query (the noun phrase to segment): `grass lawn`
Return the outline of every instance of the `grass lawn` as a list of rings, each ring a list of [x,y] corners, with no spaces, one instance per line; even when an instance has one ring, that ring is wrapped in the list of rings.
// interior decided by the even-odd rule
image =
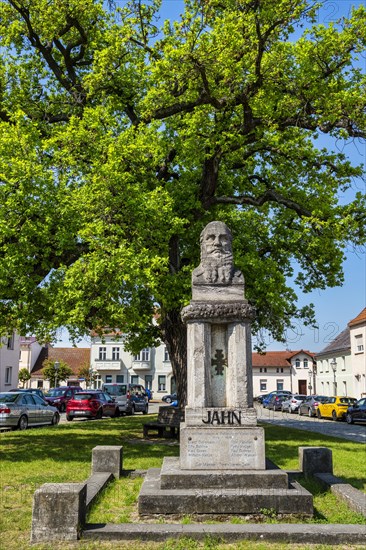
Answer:
[[[142,438],[142,425],[148,417],[134,416],[107,420],[69,423],[53,427],[36,428],[21,432],[8,432],[0,434],[1,469],[0,474],[1,511],[0,520],[0,550],[20,550],[30,548],[29,542],[33,494],[36,488],[47,482],[76,482],[85,480],[90,474],[92,448],[98,445],[123,445],[124,460],[123,465],[126,470],[143,469],[160,466],[164,456],[176,456],[180,453],[177,442],[157,439],[154,443],[145,443]],[[361,490],[365,490],[365,450],[362,444],[281,427],[265,426],[267,456],[281,467],[287,469],[298,469],[298,446],[326,446],[333,450],[334,473]],[[124,522],[137,521],[136,500],[143,478],[123,478],[110,486],[90,513],[89,522]],[[160,550],[206,548],[265,549],[269,546],[274,550],[289,548],[285,545],[272,545],[251,542],[232,545],[218,545],[213,539],[202,545],[193,541],[174,541],[162,544],[106,543],[52,544],[52,549],[60,548],[67,549],[76,548],[92,550],[124,549],[155,548]],[[314,483],[307,483],[307,487],[314,495],[315,516],[312,522],[323,523],[364,523],[364,517],[351,511],[331,494],[325,493]],[[51,545],[36,545],[31,548],[48,550]],[[269,511],[267,521],[278,521]],[[326,548],[326,546],[302,546],[297,548]],[[186,516],[180,521],[187,523],[193,520]],[[242,518],[231,518],[234,523],[242,522]]]

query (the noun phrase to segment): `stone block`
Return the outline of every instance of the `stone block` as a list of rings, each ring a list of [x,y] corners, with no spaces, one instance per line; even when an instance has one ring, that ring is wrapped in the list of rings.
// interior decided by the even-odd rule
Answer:
[[[101,473],[112,473],[116,479],[120,478],[122,473],[123,457],[123,446],[95,446],[92,451],[92,474]]]
[[[208,421],[212,421],[213,426],[222,428],[234,426],[257,427],[257,413],[255,408],[243,408],[237,409],[233,407],[195,407],[197,408],[185,407],[185,426],[203,427]]]
[[[48,483],[43,485],[34,493],[31,536],[31,542],[35,543],[49,541],[74,541],[78,539],[86,518],[86,495],[87,491],[85,483],[62,483],[54,484]]]
[[[241,487],[226,489],[222,488],[160,489],[160,469],[150,469],[142,486],[138,501],[139,514],[150,516],[156,514],[180,514],[184,515],[191,514],[227,515],[260,514],[264,510],[272,509],[279,514],[298,514],[311,516],[313,512],[313,498],[311,494],[295,482],[286,489],[275,488],[271,489],[245,488]]]
[[[181,427],[180,436],[180,468],[191,470],[218,470],[222,469],[233,470],[239,469],[250,470],[265,470],[265,451],[264,432],[263,428],[239,427],[228,427],[222,428],[214,426],[200,428],[190,427]]]
[[[312,476],[316,473],[333,473],[332,454],[331,450],[325,447],[299,447],[299,468],[303,473],[305,477]]]
[[[165,457],[161,471],[160,485],[161,489],[212,489],[216,488],[231,489],[243,488],[272,489],[274,488],[287,489],[289,485],[287,473],[277,468],[261,470],[218,470],[214,471],[190,470],[182,470],[179,465],[179,457]]]

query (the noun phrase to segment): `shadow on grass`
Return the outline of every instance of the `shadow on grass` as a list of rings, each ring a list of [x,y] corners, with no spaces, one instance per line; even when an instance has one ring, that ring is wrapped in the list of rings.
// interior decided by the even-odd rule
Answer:
[[[176,456],[178,449],[162,443],[166,441],[158,441],[148,445],[140,444],[135,440],[142,440],[142,427],[147,417],[122,417],[117,419],[75,422],[71,424],[61,424],[57,427],[47,428],[35,428],[20,432],[10,432],[3,434],[2,443],[2,461],[18,462],[42,460],[46,458],[56,462],[69,462],[91,460],[92,449],[98,445],[122,445],[124,449],[124,455],[128,455],[129,460],[145,458],[152,460],[161,458],[165,456]],[[135,438],[133,443],[128,442],[131,438]]]

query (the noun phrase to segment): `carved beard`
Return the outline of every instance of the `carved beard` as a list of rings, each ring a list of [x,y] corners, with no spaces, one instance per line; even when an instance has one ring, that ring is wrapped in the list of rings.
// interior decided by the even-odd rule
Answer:
[[[230,283],[232,279],[233,275],[233,259],[232,254],[228,253],[226,256],[216,259],[210,258],[206,258],[201,262],[201,266],[204,272],[204,276],[207,282],[212,283]]]

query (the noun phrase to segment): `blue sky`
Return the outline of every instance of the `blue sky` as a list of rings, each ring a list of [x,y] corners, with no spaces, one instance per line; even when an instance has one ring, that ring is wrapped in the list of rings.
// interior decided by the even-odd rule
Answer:
[[[299,306],[305,305],[311,302],[315,304],[315,310],[319,329],[315,330],[304,326],[298,321],[295,325],[295,330],[289,330],[286,335],[288,340],[285,345],[266,338],[267,348],[272,350],[293,349],[305,349],[316,352],[321,350],[331,341],[346,327],[348,322],[359,314],[366,305],[366,257],[365,250],[354,251],[350,248],[347,252],[347,258],[344,265],[344,283],[341,287],[331,288],[322,291],[317,290],[305,295],[299,295]],[[318,22],[325,24],[336,21],[340,16],[348,16],[352,5],[358,6],[363,2],[344,0],[325,2],[324,7],[318,12]],[[366,145],[349,141],[346,145],[338,143],[332,145],[336,148],[342,146],[344,153],[348,155],[354,163],[366,165]],[[161,13],[162,20],[177,17],[181,14],[185,3],[181,0],[163,0]],[[366,182],[358,179],[347,194],[346,199],[350,199],[355,191],[362,191],[366,193]],[[66,330],[60,333],[61,342],[56,345],[69,345]],[[360,62],[366,70],[366,62],[364,57]],[[90,343],[83,341],[78,346],[85,346]],[[116,3],[122,6],[125,2],[121,0]]]

